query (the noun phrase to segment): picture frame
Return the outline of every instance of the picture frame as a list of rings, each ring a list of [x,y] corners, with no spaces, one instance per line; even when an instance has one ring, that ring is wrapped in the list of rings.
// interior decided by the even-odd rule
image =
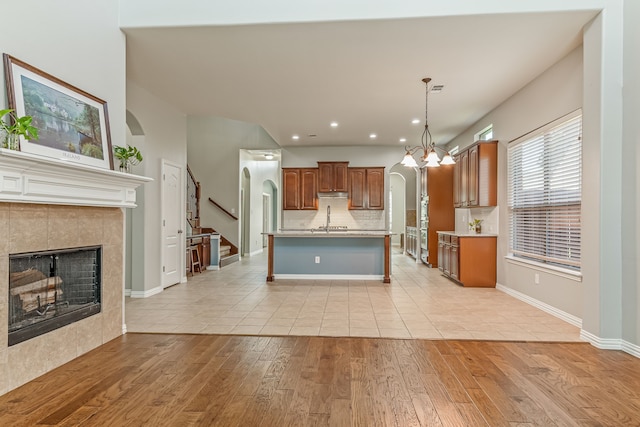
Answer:
[[[105,169],[113,169],[113,157],[109,125],[107,102],[53,76],[4,52],[3,59],[9,108],[13,109],[17,117],[30,116],[34,119],[32,123],[38,130],[39,136],[38,140],[27,140],[20,136],[19,151]]]

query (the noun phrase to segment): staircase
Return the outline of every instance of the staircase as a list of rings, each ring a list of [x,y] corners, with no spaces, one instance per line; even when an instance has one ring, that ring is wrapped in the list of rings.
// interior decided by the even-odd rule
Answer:
[[[200,203],[201,187],[200,182],[196,181],[189,167],[187,166],[188,175],[187,190],[187,217],[192,229],[192,234],[211,233],[216,233],[215,229],[208,227],[201,227],[200,222]],[[239,260],[238,248],[222,235],[220,235],[220,259],[219,268],[235,262]],[[208,200],[236,220],[238,219],[233,216],[212,200]]]
[[[237,247],[229,242],[224,236],[220,235],[220,268],[227,265],[239,261],[239,256]],[[211,228],[203,228],[203,233],[215,233],[216,231]]]

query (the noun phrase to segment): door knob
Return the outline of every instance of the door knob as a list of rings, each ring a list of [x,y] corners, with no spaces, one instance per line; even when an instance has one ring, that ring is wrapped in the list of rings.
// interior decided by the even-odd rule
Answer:
[[[178,232],[178,234],[182,234],[183,232],[184,231],[180,229],[176,232]]]

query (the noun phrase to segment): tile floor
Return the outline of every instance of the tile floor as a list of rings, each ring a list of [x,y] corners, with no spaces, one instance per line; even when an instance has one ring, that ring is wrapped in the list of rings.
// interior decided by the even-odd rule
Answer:
[[[441,276],[437,269],[431,269],[402,254],[393,253],[392,284],[384,284],[377,281],[345,280],[277,280],[269,284],[265,283],[266,271],[266,254],[248,258],[217,271],[206,271],[189,278],[187,283],[175,285],[154,296],[143,299],[125,298],[126,324],[129,332],[199,333],[208,334],[345,336],[401,338],[554,341],[580,341],[578,328],[495,289],[464,288]]]

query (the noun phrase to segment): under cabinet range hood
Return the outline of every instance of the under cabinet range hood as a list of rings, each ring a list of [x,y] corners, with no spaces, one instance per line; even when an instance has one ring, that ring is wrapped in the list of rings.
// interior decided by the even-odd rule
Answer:
[[[348,194],[347,192],[335,191],[332,191],[328,192],[318,192],[317,194],[318,198],[348,198]]]

